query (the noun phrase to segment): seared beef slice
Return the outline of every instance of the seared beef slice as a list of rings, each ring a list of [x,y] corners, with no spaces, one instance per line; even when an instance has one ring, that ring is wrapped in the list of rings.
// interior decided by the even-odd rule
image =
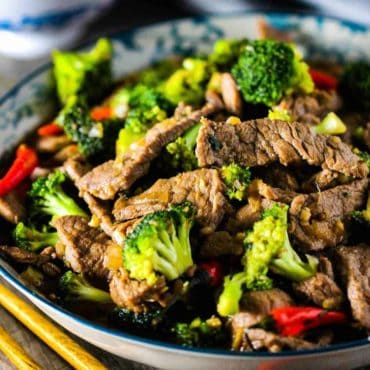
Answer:
[[[129,151],[121,161],[117,160],[116,161],[110,160],[95,168],[82,177],[79,183],[79,188],[84,191],[88,192],[100,199],[113,199],[118,191],[127,190],[138,179],[147,173],[151,161],[158,156],[162,148],[167,144],[174,140],[195,123],[203,116],[207,116],[219,109],[213,105],[209,104],[200,109],[193,112],[187,116],[178,120],[171,118],[155,125],[147,132],[145,137],[135,145],[131,147]]]
[[[347,295],[351,305],[352,313],[354,318],[359,321],[361,325],[370,330],[370,246],[366,245],[361,245],[357,246],[341,246],[334,250],[338,258],[338,262],[336,265],[347,287]]]
[[[104,260],[106,251],[114,242],[100,229],[89,226],[87,219],[79,216],[65,216],[59,218],[54,222],[61,242],[64,246],[64,260],[66,264],[70,266],[72,270],[78,273],[83,273],[102,278],[108,278],[108,270],[105,266]]]
[[[202,226],[208,226],[212,229],[216,228],[223,218],[228,208],[230,207],[223,193],[224,187],[223,183],[219,176],[218,171],[213,169],[202,169],[183,173],[169,179],[160,179],[151,187],[139,195],[127,199],[123,197],[117,200],[114,206],[113,213],[117,221],[123,221],[139,217],[155,211],[167,209],[169,205],[183,202],[187,200],[193,203],[197,210],[196,218]]]
[[[364,206],[367,195],[368,179],[362,179],[321,192],[309,194],[303,194],[296,196],[293,200],[289,211],[290,221],[290,229],[289,231],[301,247],[308,251],[316,251],[328,247],[333,247],[340,243],[343,239],[345,230],[343,222],[346,215]]]
[[[321,135],[313,133],[309,126],[295,122],[289,123],[277,120],[273,121],[265,118],[243,122],[235,125],[203,119],[203,124],[198,135],[196,153],[200,167],[211,166],[220,166],[234,162],[244,166],[262,166],[278,162],[285,166],[306,162],[310,165],[317,166],[349,176],[360,178],[367,177],[368,169],[365,163],[354,154],[349,146],[341,141],[339,137]]]

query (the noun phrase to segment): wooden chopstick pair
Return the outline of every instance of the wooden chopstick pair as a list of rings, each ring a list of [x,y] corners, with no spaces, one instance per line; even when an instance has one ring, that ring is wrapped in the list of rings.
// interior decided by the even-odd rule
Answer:
[[[0,304],[32,332],[37,336],[65,360],[74,368],[78,370],[108,370],[104,365],[63,332],[54,325],[42,315],[1,283],[0,284]],[[38,370],[43,368],[36,363],[4,329],[0,326],[0,349],[18,369],[25,370]]]

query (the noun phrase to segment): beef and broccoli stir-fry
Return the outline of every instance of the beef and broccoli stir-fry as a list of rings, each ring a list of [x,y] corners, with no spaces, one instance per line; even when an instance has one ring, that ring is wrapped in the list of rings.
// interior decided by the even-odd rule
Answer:
[[[257,40],[217,40],[210,54],[165,60],[127,77],[118,85],[112,83],[111,64],[112,47],[109,40],[101,39],[90,52],[55,52],[53,56],[55,80],[60,109],[51,122],[43,125],[17,148],[13,162],[4,167],[0,184],[0,210],[2,230],[13,230],[1,240],[0,251],[19,271],[23,280],[56,302],[79,314],[136,335],[154,337],[186,346],[222,348],[238,351],[271,351],[309,349],[366,337],[370,331],[370,205],[368,177],[370,162],[370,63],[354,62],[343,66],[304,61],[296,44],[265,38]]]

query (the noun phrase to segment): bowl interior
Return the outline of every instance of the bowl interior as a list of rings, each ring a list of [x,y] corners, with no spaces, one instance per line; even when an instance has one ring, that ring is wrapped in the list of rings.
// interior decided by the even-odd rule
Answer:
[[[122,34],[112,34],[114,49],[113,67],[115,79],[119,79],[128,73],[139,69],[167,56],[206,52],[210,50],[214,41],[219,38],[245,37],[253,39],[257,37],[257,25],[262,18],[279,29],[291,31],[293,39],[298,43],[304,54],[312,59],[320,59],[341,62],[359,59],[370,61],[370,30],[362,26],[334,19],[307,15],[246,13],[239,15],[200,17],[165,23],[138,29]],[[51,76],[51,64],[39,68],[19,83],[0,99],[0,158],[5,156],[24,136],[44,121],[51,118],[56,107],[53,82]],[[0,259],[0,276],[24,293],[35,296],[36,303],[45,304],[62,313],[65,311],[35,294],[23,285],[17,274],[5,260]],[[98,330],[107,330],[97,325],[88,323],[70,314],[81,325],[91,325]],[[325,351],[347,347],[341,345],[313,351]],[[112,332],[112,336],[120,335],[125,339],[133,337]],[[363,345],[368,342],[364,340],[351,345]],[[139,342],[143,342],[142,338],[133,338]],[[177,347],[166,344],[167,347]],[[159,341],[156,345],[161,346]]]

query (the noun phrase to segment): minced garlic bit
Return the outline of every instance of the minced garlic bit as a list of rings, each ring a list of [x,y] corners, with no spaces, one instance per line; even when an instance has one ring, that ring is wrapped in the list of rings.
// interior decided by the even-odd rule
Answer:
[[[230,116],[226,121],[227,124],[236,125],[240,124],[241,122],[240,118],[236,116]]]

